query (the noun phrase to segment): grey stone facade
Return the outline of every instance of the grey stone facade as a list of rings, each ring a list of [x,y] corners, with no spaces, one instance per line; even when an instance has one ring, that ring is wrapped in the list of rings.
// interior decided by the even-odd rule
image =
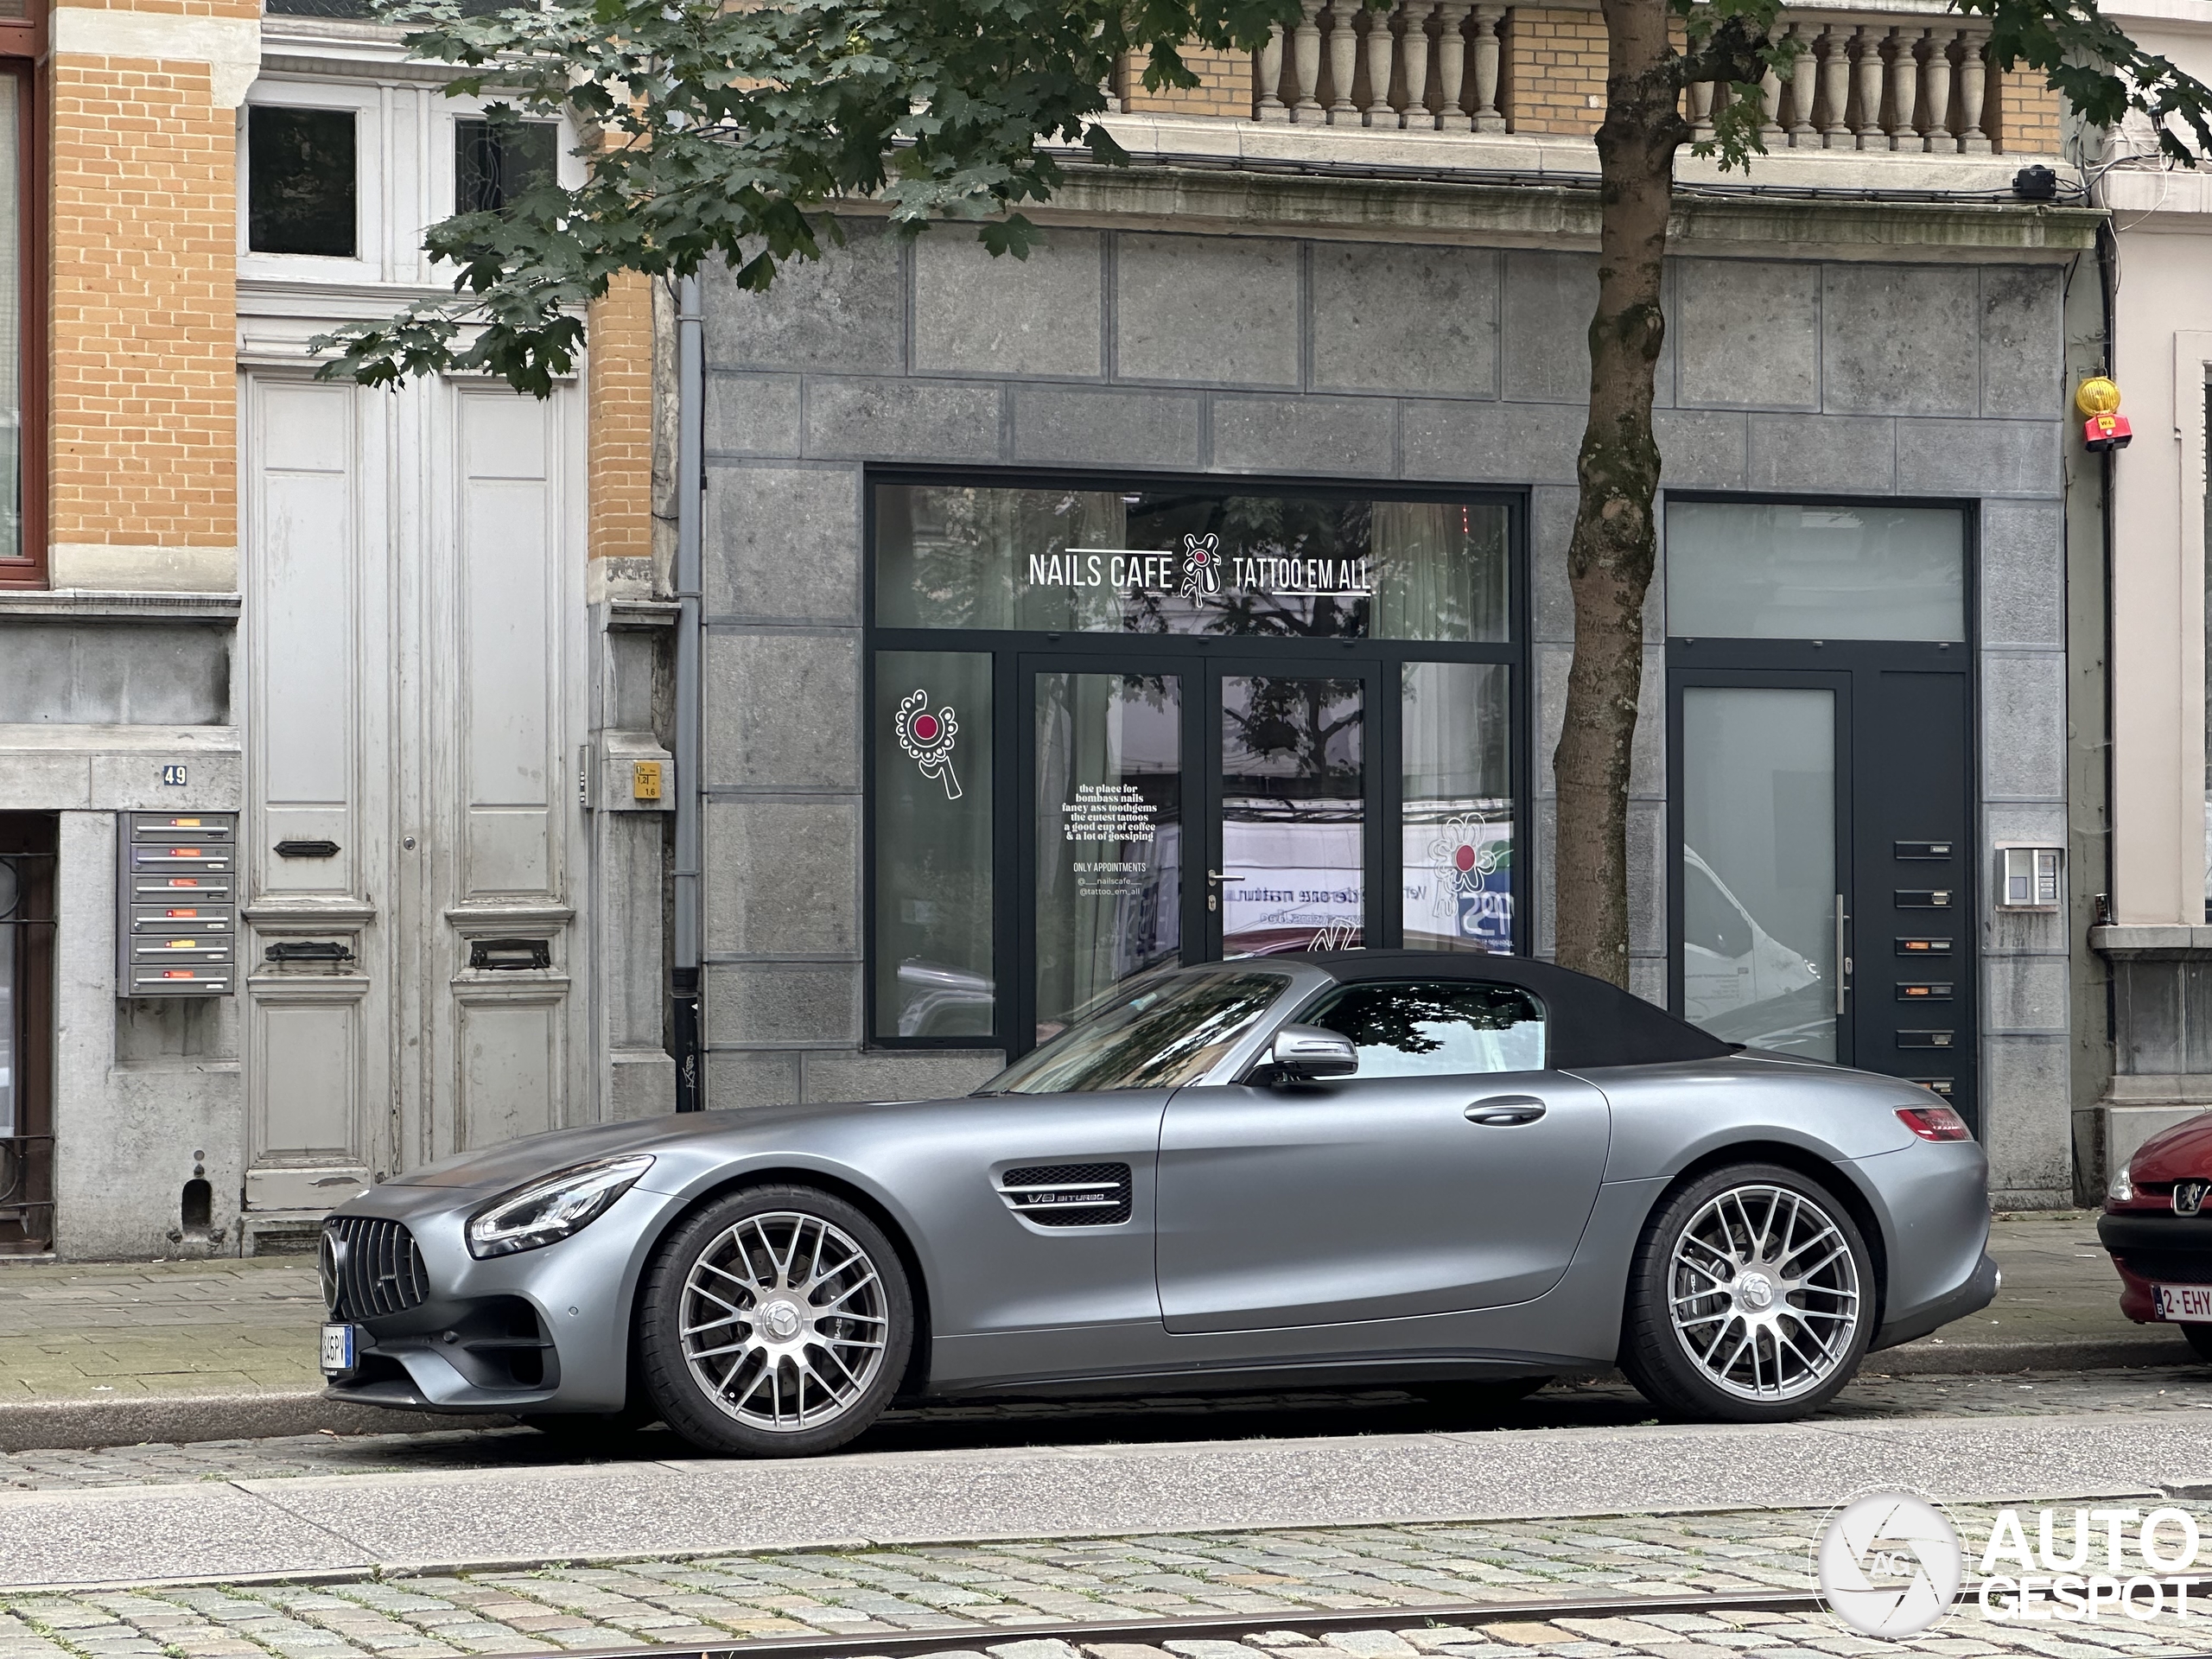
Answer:
[[[1564,566],[1583,413],[1595,258],[1573,248],[1484,245],[1481,225],[1440,230],[1433,203],[1406,242],[1350,239],[1288,233],[1326,214],[1282,213],[1280,235],[1115,228],[1110,214],[1062,227],[1027,262],[992,259],[957,228],[907,245],[863,222],[818,266],[789,270],[764,297],[707,283],[705,820],[709,1105],[934,1092],[972,1084],[994,1056],[867,1052],[861,1040],[863,479],[870,463],[1072,468],[1497,485],[1527,489],[1533,566],[1535,947],[1548,950],[1549,766],[1573,639]],[[1851,209],[1849,257],[1820,259],[1818,245],[1732,241],[1726,258],[1689,238],[1671,271],[1657,422],[1669,487],[1710,492],[1936,499],[1970,505],[1978,522],[1979,791],[1983,849],[2002,839],[2066,839],[2061,266],[2010,232],[1917,250],[1910,263],[1868,260],[1866,209]],[[1985,1133],[2000,1204],[2069,1201],[2068,917],[1994,918],[1983,893]],[[1656,1000],[1665,988],[1664,622],[1656,586],[1633,795],[1634,984]]]

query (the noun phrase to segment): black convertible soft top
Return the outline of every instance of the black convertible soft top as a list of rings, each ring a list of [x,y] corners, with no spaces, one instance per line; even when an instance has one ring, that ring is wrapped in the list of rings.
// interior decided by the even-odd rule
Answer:
[[[1517,985],[1535,994],[1546,1007],[1550,1064],[1557,1068],[1575,1069],[1708,1059],[1735,1052],[1739,1046],[1726,1043],[1609,982],[1535,959],[1516,956],[1455,952],[1354,950],[1338,953],[1296,953],[1258,961],[1296,960],[1318,968],[1344,983],[1405,980],[1465,979]]]

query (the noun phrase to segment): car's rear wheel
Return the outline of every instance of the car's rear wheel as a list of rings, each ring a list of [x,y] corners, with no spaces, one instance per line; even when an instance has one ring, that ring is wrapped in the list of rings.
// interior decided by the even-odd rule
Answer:
[[[816,1188],[778,1185],[747,1189],[712,1204],[679,1227],[659,1250],[641,1292],[638,1330],[641,1367],[651,1395],[669,1427],[702,1449],[766,1457],[809,1455],[833,1449],[863,1432],[884,1409],[904,1374],[912,1338],[912,1297],[900,1262],[882,1230],[856,1206]]]
[[[2181,1322],[2179,1327],[2186,1341],[2198,1357],[2212,1361],[2212,1325],[2193,1322]]]
[[[1631,1268],[1620,1363],[1639,1390],[1662,1408],[1704,1420],[1781,1421],[1804,1415],[1834,1396],[1853,1376],[1871,1339],[1875,1300],[1871,1256],[1858,1227],[1836,1197],[1807,1177],[1779,1165],[1743,1164],[1707,1173],[1665,1200],[1645,1230]]]

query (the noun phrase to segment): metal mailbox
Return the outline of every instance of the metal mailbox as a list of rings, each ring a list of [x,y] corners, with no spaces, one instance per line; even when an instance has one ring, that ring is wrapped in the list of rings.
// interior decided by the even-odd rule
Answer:
[[[220,995],[235,993],[236,982],[238,814],[230,813],[184,814],[129,812],[118,815],[118,995],[124,997]]]

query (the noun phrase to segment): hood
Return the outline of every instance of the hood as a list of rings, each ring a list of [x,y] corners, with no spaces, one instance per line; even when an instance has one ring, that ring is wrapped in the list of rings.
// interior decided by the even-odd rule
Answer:
[[[880,1112],[925,1102],[793,1105],[666,1116],[545,1133],[460,1154],[396,1176],[385,1185],[463,1189],[508,1187],[537,1179],[575,1164],[638,1152],[645,1153],[730,1135],[733,1131],[772,1132],[794,1121],[819,1125],[825,1118],[850,1114]]]
[[[2134,1154],[2127,1165],[2132,1179],[2138,1182],[2168,1183],[2180,1179],[2212,1177],[2212,1113],[2203,1113],[2152,1136]]]

